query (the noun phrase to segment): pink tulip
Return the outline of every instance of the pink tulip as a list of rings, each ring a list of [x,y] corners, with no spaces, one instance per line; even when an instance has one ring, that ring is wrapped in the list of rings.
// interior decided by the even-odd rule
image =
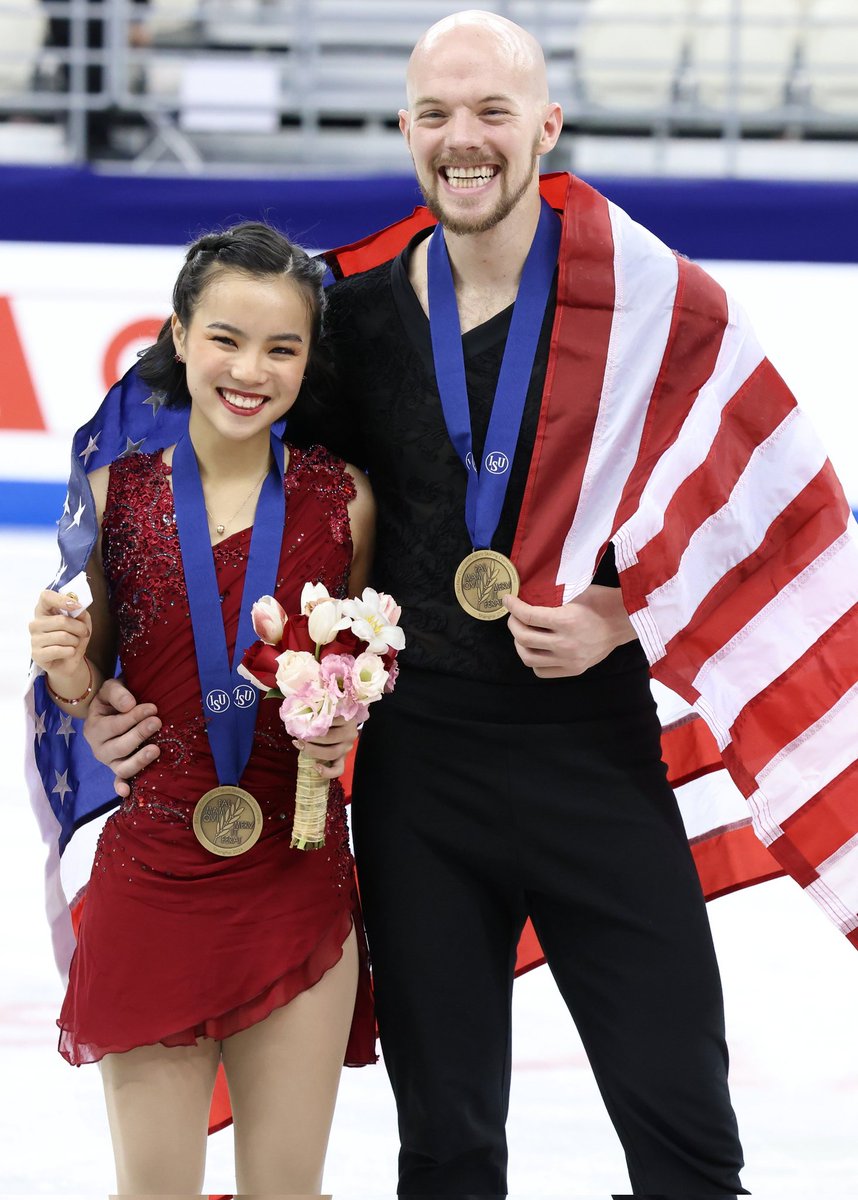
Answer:
[[[253,627],[257,637],[267,644],[275,646],[279,644],[282,638],[287,620],[286,612],[273,596],[263,596],[253,604],[251,614]]]

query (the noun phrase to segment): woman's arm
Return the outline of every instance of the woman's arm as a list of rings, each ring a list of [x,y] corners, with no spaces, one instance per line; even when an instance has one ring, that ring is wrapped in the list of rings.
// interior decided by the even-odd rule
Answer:
[[[77,717],[83,717],[103,680],[113,674],[116,655],[116,641],[114,625],[110,614],[101,553],[101,524],[106,500],[109,466],[93,472],[90,478],[99,526],[98,540],[85,570],[93,598],[89,609],[72,618],[67,610],[76,603],[57,592],[46,590],[41,592],[30,627],[32,660],[45,671],[49,692],[60,709]]]

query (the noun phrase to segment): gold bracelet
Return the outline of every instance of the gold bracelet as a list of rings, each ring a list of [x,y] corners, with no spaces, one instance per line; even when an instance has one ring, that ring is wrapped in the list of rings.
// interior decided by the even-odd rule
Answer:
[[[88,686],[83,694],[77,698],[71,699],[61,696],[52,689],[46,677],[46,685],[48,692],[53,699],[63,704],[70,706],[75,706],[86,700],[92,692],[93,688],[93,676],[92,669],[87,658],[85,656],[83,661],[86,665],[88,670],[89,678]]]

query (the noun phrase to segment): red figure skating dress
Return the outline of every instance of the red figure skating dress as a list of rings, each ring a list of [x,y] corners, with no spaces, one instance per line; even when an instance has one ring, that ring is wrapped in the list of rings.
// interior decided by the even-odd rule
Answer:
[[[205,729],[188,602],[167,467],[158,452],[118,460],[111,469],[103,527],[103,555],[126,684],[138,699],[156,703],[163,727],[155,739],[161,756],[131,782],[131,795],[108,820],[99,839],[59,1026],[61,1054],[73,1065],[97,1060],[105,1054],[148,1044],[189,1045],[200,1035],[221,1039],[253,1024],[313,985],[339,960],[353,921],[363,948],[342,790],[336,781],[331,786],[325,848],[312,851],[290,850],[298,756],[278,717],[278,703],[261,698],[251,758],[239,783],[258,800],[264,816],[263,834],[249,852],[229,859],[212,854],[197,841],[191,825],[196,800],[218,783]],[[352,553],[347,506],[355,488],[341,461],[318,448],[308,452],[292,451],[284,482],[287,510],[275,596],[288,612],[296,612],[305,582],[323,582],[333,596],[344,596]],[[229,653],[233,652],[251,533],[247,528],[217,544],[214,554]],[[346,1063],[354,1066],[374,1061],[374,1022],[364,950]]]

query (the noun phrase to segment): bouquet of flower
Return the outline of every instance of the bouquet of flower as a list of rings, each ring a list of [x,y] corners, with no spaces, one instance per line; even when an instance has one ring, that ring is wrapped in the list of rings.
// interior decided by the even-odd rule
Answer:
[[[335,718],[363,721],[369,714],[369,705],[393,690],[398,671],[396,656],[406,642],[398,622],[401,610],[391,597],[367,587],[360,598],[342,600],[331,597],[323,584],[306,584],[302,590],[299,615],[288,617],[279,602],[271,596],[263,596],[252,606],[252,624],[259,640],[246,651],[238,671],[270,698],[281,699],[280,716],[290,736],[309,741],[328,732]],[[295,816],[291,846],[302,850],[324,847],[329,782],[315,771],[315,761],[303,751],[299,753]]]

